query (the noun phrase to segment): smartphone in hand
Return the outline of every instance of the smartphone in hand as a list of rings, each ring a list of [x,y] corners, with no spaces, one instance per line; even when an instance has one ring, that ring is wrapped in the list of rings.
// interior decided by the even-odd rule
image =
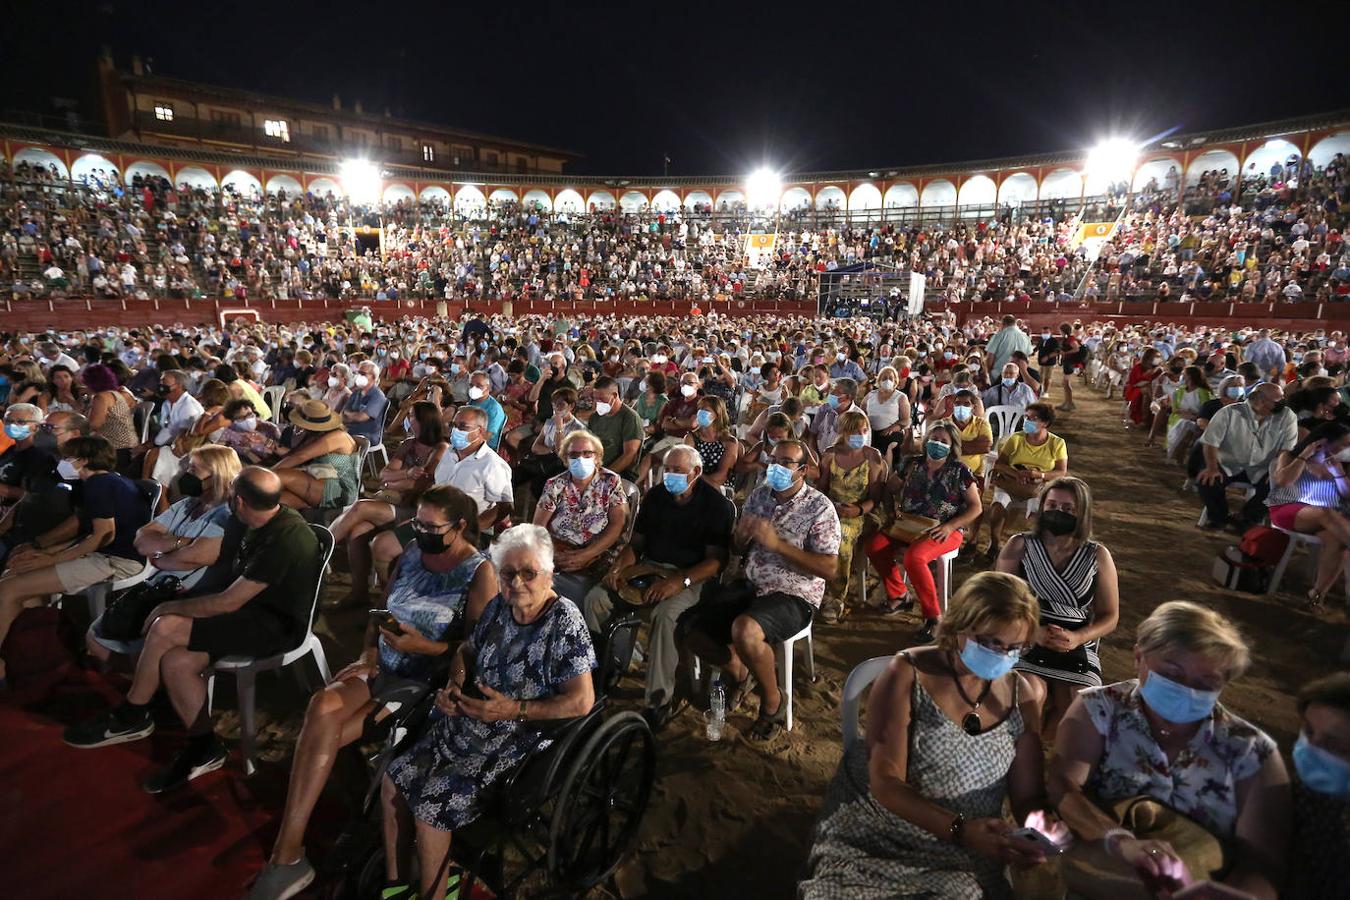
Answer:
[[[388,609],[370,609],[368,612],[370,616],[376,623],[379,628],[398,634],[402,631],[401,626],[397,618]]]
[[[1010,832],[1008,837],[1020,838],[1037,844],[1047,856],[1062,854],[1066,848],[1053,841],[1040,830],[1033,827],[1025,827]]]

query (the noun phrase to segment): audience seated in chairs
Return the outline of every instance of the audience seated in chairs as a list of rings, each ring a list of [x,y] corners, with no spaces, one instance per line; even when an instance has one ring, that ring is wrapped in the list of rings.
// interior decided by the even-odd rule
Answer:
[[[251,900],[276,900],[293,895],[312,881],[316,872],[305,855],[304,838],[307,825],[341,748],[361,739],[370,718],[382,719],[382,697],[413,686],[431,690],[431,683],[442,671],[438,664],[475,625],[489,602],[499,593],[495,570],[486,553],[478,549],[477,512],[473,500],[453,486],[436,486],[420,495],[411,525],[417,538],[403,549],[388,585],[381,608],[388,610],[388,619],[369,618],[361,656],[311,698],[291,764],[290,786],[281,826],[269,860],[250,893]]]
[[[221,577],[201,590],[213,592],[162,603],[146,617],[145,642],[137,662],[133,683],[123,704],[67,729],[64,740],[74,747],[93,748],[140,739],[153,733],[155,726],[148,704],[162,685],[190,736],[188,744],[166,768],[151,774],[142,787],[152,795],[171,790],[224,765],[226,747],[213,733],[207,709],[206,669],[227,655],[266,658],[295,648],[308,633],[321,549],[310,525],[293,510],[281,504],[283,485],[278,475],[265,469],[247,466],[233,482],[232,514],[222,538]]]
[[[68,482],[80,481],[78,512],[69,522],[66,538],[40,547],[29,544],[12,551],[0,582],[0,645],[23,609],[44,604],[52,594],[80,592],[93,585],[136,575],[144,568],[145,559],[133,544],[137,530],[150,519],[149,499],[135,482],[115,472],[116,456],[111,444],[103,437],[75,437],[65,442],[57,473]],[[3,660],[0,660],[0,679],[4,676]]]
[[[1251,657],[1246,643],[1233,625],[1214,611],[1189,602],[1175,601],[1162,604],[1138,627],[1134,656],[1139,678],[1081,691],[1073,700],[1058,729],[1049,778],[1050,799],[1078,840],[1065,859],[1068,890],[1083,897],[1118,896],[1121,889],[1169,878],[1184,885],[1209,879],[1211,870],[1223,869],[1222,884],[1259,898],[1274,898],[1284,874],[1290,825],[1290,780],[1275,742],[1261,730],[1225,709],[1218,701],[1224,687],[1247,669]],[[1170,833],[1183,840],[1174,845],[1158,835]]]
[[[374,498],[358,500],[334,522],[331,528],[336,545],[345,545],[352,579],[351,592],[337,606],[365,604],[369,592],[372,542],[392,524],[402,522],[414,515],[420,496],[434,484],[433,475],[441,457],[448,448],[439,411],[431,402],[417,401],[411,407],[410,438],[399,445],[389,465],[380,473],[381,490]],[[404,544],[394,539],[398,549],[390,547],[385,561],[392,560]],[[476,511],[473,535],[479,533]]]
[[[414,836],[420,872],[417,897],[446,897],[452,833],[472,822],[479,814],[484,793],[532,749],[545,743],[530,723],[583,716],[595,705],[595,692],[591,671],[598,661],[582,616],[575,604],[552,591],[553,541],[544,528],[522,524],[504,532],[491,548],[502,593],[489,602],[471,632],[452,659],[449,685],[436,696],[436,710],[422,737],[391,763],[382,786],[386,871],[389,887],[397,890],[412,877],[403,864]]]
[[[1291,450],[1297,441],[1297,422],[1294,412],[1280,406],[1284,391],[1277,383],[1263,382],[1251,387],[1246,402],[1223,407],[1213,415],[1199,440],[1206,465],[1196,478],[1197,490],[1206,507],[1207,519],[1205,527],[1216,531],[1230,526],[1227,486],[1234,483],[1251,485],[1256,490],[1233,525],[1243,531],[1265,515],[1265,499],[1271,488],[1269,478],[1270,468],[1281,452]]]
[[[1018,661],[1018,670],[1047,682],[1047,695],[1043,733],[1047,743],[1052,743],[1058,723],[1078,689],[1101,686],[1100,640],[1115,631],[1119,617],[1119,589],[1114,559],[1107,548],[1092,539],[1093,515],[1091,490],[1081,479],[1066,476],[1047,483],[1040,492],[1040,511],[1033,531],[1012,537],[1001,551],[996,569],[1025,579],[1040,602],[1041,620],[1034,647]]]
[[[304,433],[299,442],[288,448],[283,445],[277,448],[282,457],[273,467],[282,484],[281,503],[294,509],[342,509],[357,501],[360,485],[359,456],[356,442],[342,427],[342,419],[321,401],[307,400],[289,414],[289,422]]]
[[[1017,827],[1004,817],[1005,800],[1018,824],[1037,817],[1052,838],[1064,838],[1064,829],[1048,824],[1039,723],[1043,694],[1038,685],[1012,670],[1019,654],[1030,646],[1037,628],[1038,604],[1021,579],[989,571],[969,578],[954,595],[947,616],[938,628],[936,644],[898,652],[870,690],[866,735],[847,746],[815,828],[806,878],[798,887],[805,900],[858,896],[1011,897],[1006,868],[1037,866],[1047,858],[1039,843],[1010,834]]]
[[[853,408],[840,415],[836,424],[838,439],[821,457],[816,487],[830,499],[839,518],[841,535],[836,572],[828,583],[820,611],[821,620],[833,624],[846,615],[855,549],[862,536],[870,515],[877,505],[884,485],[886,468],[882,456],[875,448],[867,446],[869,421],[861,409]]]
[[[160,374],[158,397],[162,400],[158,413],[159,429],[148,444],[138,449],[146,451],[142,472],[144,478],[153,479],[167,486],[178,473],[181,454],[174,453],[174,445],[179,437],[190,432],[203,413],[202,403],[188,391],[190,386],[187,374],[179,369],[171,369]]]
[[[551,393],[552,415],[545,419],[535,435],[528,455],[513,468],[513,486],[529,485],[531,497],[536,499],[542,495],[544,482],[567,469],[557,452],[557,442],[574,431],[586,430],[586,425],[573,415],[577,402],[577,393],[572,387],[560,387]]]
[[[269,463],[278,456],[278,447],[281,437],[281,429],[275,424],[262,418],[249,399],[231,399],[222,406],[222,416],[228,423],[227,427],[216,432],[212,442],[234,449],[244,464],[256,465]]]
[[[806,447],[795,438],[775,445],[764,483],[749,495],[733,536],[737,549],[745,553],[744,577],[712,591],[695,613],[689,636],[691,650],[724,670],[732,681],[726,708],[730,714],[757,682],[760,701],[759,715],[750,736],[757,740],[770,740],[785,724],[786,710],[778,685],[773,647],[808,627],[821,604],[827,580],[835,576],[840,542],[839,518],[830,499],[805,482]]]
[[[587,424],[587,430],[598,438],[604,448],[603,459],[597,461],[600,465],[631,481],[636,481],[638,461],[645,435],[639,415],[621,400],[617,380],[608,376],[601,376],[593,384],[594,410]]]
[[[682,617],[697,604],[706,585],[715,581],[726,565],[734,520],[734,507],[704,476],[699,453],[689,445],[677,445],[666,453],[662,488],[647,492],[637,514],[631,537],[603,579],[586,594],[584,612],[592,632],[600,633],[614,612],[631,610],[633,601],[652,608],[647,649],[647,669],[644,714],[654,729],[660,729],[674,713],[675,679],[679,656],[677,629]],[[634,578],[645,586],[634,587]]]
[[[1037,402],[1027,406],[1022,423],[1022,432],[1008,436],[1001,444],[991,477],[994,487],[988,519],[991,539],[985,555],[990,562],[996,560],[1003,541],[1003,530],[1009,509],[1017,507],[1028,508],[1027,518],[1031,515],[1027,501],[1036,497],[1043,483],[1068,473],[1067,445],[1063,439],[1049,431],[1055,417],[1055,410],[1049,403]]]
[[[1282,449],[1270,468],[1270,492],[1266,499],[1271,524],[1288,531],[1315,535],[1320,542],[1316,579],[1307,597],[1308,606],[1317,611],[1325,610],[1325,597],[1343,576],[1350,540],[1350,520],[1343,511],[1350,496],[1350,479],[1339,456],[1350,446],[1350,425],[1337,421],[1322,423],[1286,451]]]
[[[434,470],[434,484],[452,484],[467,494],[476,502],[479,512],[479,532],[486,534],[512,513],[514,498],[510,465],[487,444],[487,413],[481,408],[465,405],[456,411],[450,436],[450,447],[443,452]],[[411,541],[411,535],[406,535],[401,542]]]
[[[353,379],[353,388],[340,414],[340,420],[350,435],[366,437],[372,447],[382,444],[384,429],[384,417],[388,401],[379,386],[379,367],[371,360],[364,360],[357,364],[357,373]]]
[[[903,566],[916,595],[925,622],[917,638],[921,643],[931,639],[942,613],[930,564],[963,545],[966,530],[978,522],[983,508],[978,483],[962,459],[963,445],[953,422],[937,422],[929,429],[922,458],[911,460],[889,478],[882,493],[883,527],[867,540],[867,556],[880,575],[887,598],[882,615],[893,615],[911,607],[914,601],[907,598],[905,580],[896,564],[896,554],[903,545]],[[916,526],[905,522],[914,517],[923,517]]]
[[[177,580],[179,594],[190,593],[220,558],[226,526],[230,517],[228,502],[232,486],[241,469],[239,458],[231,448],[206,444],[188,453],[185,472],[176,481],[182,498],[137,531],[134,542],[137,552],[149,559],[155,570],[147,585],[168,584],[171,578]],[[131,655],[139,652],[143,640],[108,634],[103,629],[104,616],[100,616],[91,624],[86,637],[86,647],[95,659],[107,664],[112,653]]]
[[[560,443],[558,453],[568,463],[567,471],[548,480],[536,506],[533,523],[547,529],[553,540],[553,589],[576,604],[582,604],[588,592],[611,568],[618,554],[618,544],[630,513],[622,479],[615,473],[599,465],[605,451],[600,439],[587,430],[568,434]]]
[[[163,447],[156,447],[147,452],[142,468],[147,476],[168,488],[181,472],[183,464],[191,450],[207,442],[216,443],[230,426],[230,420],[225,411],[230,402],[230,394],[225,384],[219,380],[212,378],[203,382],[196,396],[203,411],[188,428]]]
[[[59,498],[54,488],[61,482],[56,470],[59,457],[54,441],[38,443],[48,428],[42,409],[30,403],[13,403],[4,409],[4,433],[13,444],[0,455],[0,499],[6,508],[0,519],[0,569],[12,548],[32,541],[39,535],[55,527],[70,516],[72,507],[70,491],[62,491]],[[70,413],[53,413],[54,417],[77,415]]]

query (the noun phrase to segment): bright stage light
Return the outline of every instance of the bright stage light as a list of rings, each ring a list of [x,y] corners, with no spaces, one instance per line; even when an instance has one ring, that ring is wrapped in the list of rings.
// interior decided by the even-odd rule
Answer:
[[[380,169],[368,160],[352,159],[342,162],[340,169],[343,184],[349,199],[357,203],[370,203],[380,200],[381,184]]]
[[[1133,170],[1138,154],[1139,148],[1132,142],[1123,138],[1113,138],[1103,141],[1089,151],[1085,163],[1085,172],[1090,180],[1110,183],[1127,179]]]
[[[782,180],[779,174],[765,167],[761,167],[746,178],[746,198],[747,206],[752,210],[777,207],[781,194]]]

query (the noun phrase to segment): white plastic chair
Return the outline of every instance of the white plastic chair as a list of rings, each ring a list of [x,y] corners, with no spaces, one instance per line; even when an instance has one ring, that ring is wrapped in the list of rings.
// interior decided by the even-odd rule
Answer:
[[[811,681],[816,681],[813,644],[812,627],[809,623],[806,627],[783,642],[774,645],[776,669],[782,700],[785,705],[785,730],[790,731],[793,726],[793,713],[792,680],[795,644],[802,639],[806,640],[807,656],[807,674]],[[705,674],[709,679],[717,677],[720,671],[719,667],[709,665],[705,669],[701,664],[699,657],[695,655],[690,662],[690,674],[693,690],[698,691]]]
[[[281,410],[286,389],[284,386],[270,386],[264,388],[261,393],[262,399],[268,408],[272,422],[282,424]]]
[[[237,656],[223,657],[207,670],[207,714],[211,712],[214,693],[215,678],[219,674],[229,674],[235,676],[240,708],[241,726],[241,749],[246,775],[252,775],[255,769],[254,760],[256,740],[256,675],[260,672],[280,669],[301,661],[308,655],[312,655],[324,685],[330,680],[331,676],[322,645],[313,631],[313,623],[323,582],[323,575],[334,546],[333,534],[324,526],[310,523],[319,543],[320,553],[315,575],[315,586],[310,615],[310,624],[303,639],[297,647],[282,654],[264,658]],[[301,669],[297,668],[293,670],[304,689],[314,690],[307,682]]]
[[[1312,552],[1312,548],[1320,548],[1321,542],[1319,538],[1314,535],[1302,533],[1271,525],[1278,531],[1286,535],[1289,539],[1285,550],[1279,562],[1272,573],[1266,593],[1266,597],[1272,597],[1277,593],[1281,582],[1296,550],[1301,545],[1305,545],[1309,550],[1309,558],[1313,571],[1313,580],[1316,581],[1317,554]]]
[[[959,557],[959,547],[937,558],[936,562],[935,581],[941,611],[945,614],[951,592],[953,562]],[[860,605],[866,606],[867,602],[866,577],[867,567],[865,563],[858,576],[860,583],[859,589]],[[902,563],[897,559],[897,564],[901,566],[902,574],[904,571]],[[902,551],[897,547],[897,554],[902,556]],[[907,584],[909,580],[907,573],[905,577]]]
[[[878,656],[867,660],[855,667],[847,677],[843,692],[841,712],[843,739],[843,746],[845,753],[858,738],[859,705],[862,693],[885,669],[891,660],[891,656]]]
[[[139,430],[140,440],[142,444],[148,443],[150,434],[155,405],[153,401],[145,400],[137,403],[133,416],[139,419]]]
[[[1001,405],[986,408],[985,415],[991,426],[993,433],[992,446],[996,448],[1005,439],[1021,427],[1021,421],[1025,415],[1025,408],[1011,405]]]
[[[370,446],[367,438],[367,449],[365,454],[362,459],[363,464],[362,471],[365,472],[365,465],[369,463],[371,477],[377,477],[382,468],[389,466],[389,454],[383,442]],[[376,468],[373,456],[376,454],[383,458],[383,464],[380,468]]]

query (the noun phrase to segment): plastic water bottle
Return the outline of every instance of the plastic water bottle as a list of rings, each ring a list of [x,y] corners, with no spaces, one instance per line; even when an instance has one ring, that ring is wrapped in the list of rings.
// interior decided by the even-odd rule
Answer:
[[[725,719],[725,692],[720,679],[713,684],[710,695],[710,707],[706,720],[706,736],[709,741],[720,741],[723,726]]]

